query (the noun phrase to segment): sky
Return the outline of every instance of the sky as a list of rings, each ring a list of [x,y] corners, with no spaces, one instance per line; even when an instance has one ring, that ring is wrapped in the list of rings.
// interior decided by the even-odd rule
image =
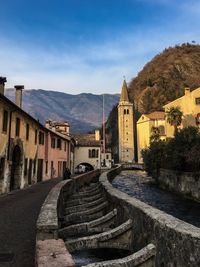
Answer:
[[[162,52],[165,48],[186,42],[193,42],[200,43],[200,0],[56,0],[0,0],[0,76],[7,76],[7,82],[6,87],[12,87],[17,84],[24,84],[26,89],[40,89],[61,91],[72,94],[77,94],[83,92],[98,94],[105,93],[120,93],[124,75],[128,83],[142,69],[145,64],[157,54]]]

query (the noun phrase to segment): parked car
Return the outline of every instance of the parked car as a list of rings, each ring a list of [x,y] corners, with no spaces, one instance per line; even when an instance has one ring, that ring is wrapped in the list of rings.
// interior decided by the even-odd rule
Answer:
[[[78,165],[75,169],[75,174],[78,174],[86,172],[86,166],[84,165],[80,165],[82,164]]]

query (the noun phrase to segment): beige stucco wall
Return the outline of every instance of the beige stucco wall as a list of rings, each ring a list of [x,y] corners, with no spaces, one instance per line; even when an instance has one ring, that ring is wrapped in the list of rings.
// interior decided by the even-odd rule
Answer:
[[[21,152],[21,178],[19,184],[21,189],[28,184],[28,176],[29,165],[30,159],[34,160],[37,155],[37,144],[35,144],[35,129],[39,130],[39,125],[24,114],[16,110],[8,103],[0,99],[0,157],[5,159],[4,173],[3,175],[4,179],[0,183],[0,191],[5,192],[9,192],[10,179],[10,175],[12,164],[12,153],[15,145],[19,145]],[[5,109],[8,113],[7,132],[3,132],[3,117],[4,111]],[[20,135],[16,137],[16,118],[20,118]],[[25,159],[28,159],[27,164],[27,175],[24,177],[24,163]],[[26,140],[26,126],[27,122],[29,125],[29,138],[30,139]],[[10,117],[10,113],[11,115],[11,138],[9,143],[9,135]],[[35,182],[35,176],[33,176],[33,165],[32,167],[32,182]],[[9,155],[9,160],[7,160],[8,156],[8,143],[10,144]],[[12,109],[12,115],[11,111]]]
[[[196,102],[196,98],[199,98],[200,96],[200,88],[198,88],[191,92],[189,90],[185,90],[185,94],[184,96],[173,101],[164,106],[165,112],[170,108],[173,107],[180,107],[180,108],[183,113],[182,123],[180,127],[178,128],[183,128],[189,126],[196,126],[196,123],[195,118],[198,113],[200,113],[200,105],[197,105]],[[166,133],[167,137],[173,137],[174,133],[174,127],[172,126],[166,121]]]
[[[8,139],[8,130],[7,133],[5,133],[2,131],[3,125],[3,115],[4,109],[8,109],[7,108],[4,103],[0,100],[0,156],[4,156],[6,152],[7,145]],[[8,123],[9,125],[9,120]],[[9,118],[9,115],[8,116]]]
[[[118,121],[119,141],[119,161],[122,162],[130,162],[134,161],[134,144],[133,125],[133,106],[134,105],[129,102],[123,101],[119,103],[118,108]],[[124,110],[128,110],[127,109],[129,110],[129,114],[124,114]]]
[[[91,164],[94,168],[95,169],[100,168],[100,147],[94,147],[78,146],[76,147],[75,148],[75,162],[74,166],[75,168],[81,163],[87,163]],[[98,158],[89,158],[89,149],[94,149],[99,151],[98,154]]]

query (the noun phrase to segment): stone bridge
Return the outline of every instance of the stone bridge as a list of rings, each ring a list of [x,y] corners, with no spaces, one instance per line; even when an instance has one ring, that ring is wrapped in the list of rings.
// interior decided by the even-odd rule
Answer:
[[[144,170],[144,165],[139,163],[123,163],[122,166],[123,169],[126,170],[135,170],[133,169],[140,170]]]

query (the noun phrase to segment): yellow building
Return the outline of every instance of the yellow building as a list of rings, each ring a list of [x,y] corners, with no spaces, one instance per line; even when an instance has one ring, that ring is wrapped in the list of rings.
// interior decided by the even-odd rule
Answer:
[[[133,123],[133,105],[129,100],[127,86],[126,82],[124,79],[120,100],[118,106],[118,123],[119,143],[119,161],[122,162],[133,162],[134,160],[134,144]]]
[[[144,162],[143,161],[141,153],[142,150],[148,148],[150,144],[150,138],[152,135],[152,130],[156,128],[157,129],[160,136],[160,139],[165,139],[165,113],[163,112],[154,112],[150,114],[143,114],[139,119],[137,122],[137,137],[138,157],[138,162],[140,163]]]
[[[197,126],[199,118],[200,118],[200,88],[194,89],[196,90],[191,91],[190,88],[185,88],[185,95],[171,102],[164,106],[165,112],[170,108],[173,107],[179,107],[180,109],[183,113],[182,123],[179,128],[183,128],[189,126]],[[166,121],[166,136],[169,137],[173,137],[174,133],[174,127],[172,126]]]

